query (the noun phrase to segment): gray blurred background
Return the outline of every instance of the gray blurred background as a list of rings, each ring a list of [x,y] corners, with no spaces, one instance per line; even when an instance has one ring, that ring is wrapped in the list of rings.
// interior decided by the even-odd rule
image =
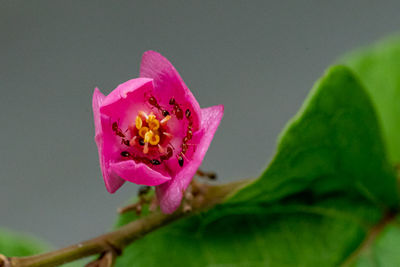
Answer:
[[[58,246],[63,246],[98,235],[110,229],[116,214],[116,208],[136,193],[137,187],[128,183],[113,196],[107,193],[102,180],[95,143],[91,105],[92,91],[97,85],[106,95],[119,84],[138,76],[141,54],[149,48],[161,52],[174,64],[203,107],[221,103],[225,105],[225,116],[203,164],[203,169],[217,171],[221,181],[229,181],[258,175],[273,155],[277,136],[288,120],[295,114],[314,82],[323,72],[325,68],[346,51],[369,43],[391,33],[398,31],[400,26],[399,1],[178,1],[72,1],[34,1],[0,0],[0,226],[35,234]]]

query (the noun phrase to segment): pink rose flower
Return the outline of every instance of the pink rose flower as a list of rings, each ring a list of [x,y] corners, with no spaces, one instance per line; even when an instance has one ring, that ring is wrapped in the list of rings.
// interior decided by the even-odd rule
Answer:
[[[161,208],[164,213],[171,213],[179,207],[183,194],[200,165],[223,115],[224,106],[220,105],[202,109],[175,69],[169,61],[157,52],[147,51],[143,56],[140,71],[140,78],[130,80],[120,85],[106,97],[96,88],[93,95],[93,108],[95,127],[95,140],[98,148],[100,164],[107,192],[113,193],[117,190],[127,181],[141,185],[156,186],[156,194]]]

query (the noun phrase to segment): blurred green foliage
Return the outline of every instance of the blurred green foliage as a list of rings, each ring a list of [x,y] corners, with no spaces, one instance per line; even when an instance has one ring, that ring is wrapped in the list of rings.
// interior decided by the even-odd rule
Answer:
[[[0,253],[9,257],[14,256],[25,256],[32,255],[44,252],[50,248],[50,246],[42,241],[30,236],[18,233],[8,230],[4,229],[0,229]]]

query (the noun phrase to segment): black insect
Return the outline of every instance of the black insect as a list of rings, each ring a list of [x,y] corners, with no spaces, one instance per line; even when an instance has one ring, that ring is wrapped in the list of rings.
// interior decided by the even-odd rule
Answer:
[[[151,164],[154,165],[159,165],[162,163],[158,160],[156,159],[152,159],[154,160],[151,160]]]
[[[169,112],[161,107],[158,103],[157,99],[153,96],[151,96],[148,100],[149,104],[153,106],[159,110],[164,117],[168,116],[169,114]]]
[[[116,135],[124,138],[125,136],[125,135],[119,127],[118,123],[116,122],[115,121],[112,125],[112,129],[115,133]]]
[[[189,109],[188,108],[185,112],[185,115],[187,119],[189,119],[191,115],[191,113]]]
[[[121,154],[122,157],[131,157],[131,154],[127,151],[122,151]]]
[[[178,165],[179,163],[180,167],[183,167],[184,161],[184,160],[182,156],[178,156]]]
[[[175,115],[179,120],[183,119],[183,112],[181,108],[177,102],[176,102],[174,98],[172,98],[169,100],[169,104],[173,106],[173,112]]]

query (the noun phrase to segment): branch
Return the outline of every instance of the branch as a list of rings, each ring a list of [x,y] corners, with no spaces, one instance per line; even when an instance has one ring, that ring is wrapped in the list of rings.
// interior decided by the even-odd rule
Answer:
[[[202,185],[205,190],[205,194],[193,199],[192,204],[192,212],[188,213],[184,211],[182,207],[178,209],[174,214],[167,215],[157,211],[143,218],[134,221],[114,231],[80,243],[47,253],[25,257],[16,257],[6,258],[0,254],[0,267],[4,266],[9,267],[45,267],[58,266],[73,261],[93,255],[100,254],[111,254],[120,255],[125,247],[134,241],[143,237],[148,233],[177,220],[193,213],[206,210],[220,203],[229,195],[249,182],[251,180],[245,180],[216,186],[206,185]]]

